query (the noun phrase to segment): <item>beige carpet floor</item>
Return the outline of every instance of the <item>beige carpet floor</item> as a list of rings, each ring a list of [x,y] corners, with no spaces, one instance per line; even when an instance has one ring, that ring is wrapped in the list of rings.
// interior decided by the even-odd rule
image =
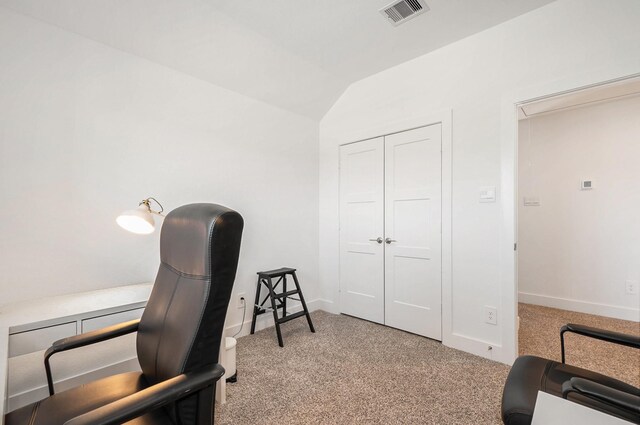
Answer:
[[[347,316],[318,311],[312,314],[317,333],[310,333],[304,319],[297,319],[282,326],[285,348],[278,347],[274,329],[270,328],[239,339],[237,349],[238,382],[227,386],[227,403],[216,410],[216,424],[500,424],[500,408],[501,390],[510,367],[447,347],[435,341]],[[573,313],[521,304],[521,352],[557,358],[559,354],[558,328],[568,321],[584,323],[622,330],[633,328],[634,323],[597,323],[588,317],[577,316]],[[627,356],[617,355],[593,364],[605,372],[632,382],[633,369],[629,370]],[[568,360],[576,364],[586,358],[593,347],[573,340],[569,344]]]
[[[305,320],[298,319],[283,325],[284,348],[278,347],[274,328],[269,328],[238,340],[237,351],[238,382],[227,386],[228,403],[217,409],[217,424],[499,424],[500,390],[508,372],[507,366],[452,349],[432,340],[343,315],[334,315],[319,311],[311,314],[317,333],[310,333]]]

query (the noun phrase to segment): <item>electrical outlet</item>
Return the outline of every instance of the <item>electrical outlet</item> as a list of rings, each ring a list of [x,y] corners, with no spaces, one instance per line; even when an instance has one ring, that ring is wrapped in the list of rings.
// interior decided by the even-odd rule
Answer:
[[[627,280],[625,284],[625,293],[628,295],[638,295],[639,293],[639,286],[637,281],[629,280]]]
[[[496,325],[497,325],[497,309],[493,307],[487,306],[484,307],[485,317],[485,322],[489,324]]]
[[[246,301],[246,293],[242,292],[237,294],[237,308],[240,309],[244,308]]]

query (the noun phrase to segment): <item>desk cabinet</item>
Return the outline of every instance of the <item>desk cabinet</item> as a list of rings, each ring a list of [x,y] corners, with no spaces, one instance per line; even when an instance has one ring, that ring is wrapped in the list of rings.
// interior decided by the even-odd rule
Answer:
[[[77,333],[77,322],[70,322],[12,334],[9,335],[9,356],[10,358],[31,353],[36,351],[45,350],[52,345],[52,343],[60,339],[76,335]]]
[[[85,333],[117,324],[141,318],[144,308],[137,308],[139,309],[134,309],[110,314],[92,318],[82,320],[81,325],[81,333]]]

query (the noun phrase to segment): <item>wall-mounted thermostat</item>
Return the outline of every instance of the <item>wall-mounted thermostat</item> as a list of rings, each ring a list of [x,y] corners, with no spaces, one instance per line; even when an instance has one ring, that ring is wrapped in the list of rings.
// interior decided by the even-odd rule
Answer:
[[[582,181],[581,182],[581,190],[590,190],[593,188],[593,184],[592,180],[584,180]]]

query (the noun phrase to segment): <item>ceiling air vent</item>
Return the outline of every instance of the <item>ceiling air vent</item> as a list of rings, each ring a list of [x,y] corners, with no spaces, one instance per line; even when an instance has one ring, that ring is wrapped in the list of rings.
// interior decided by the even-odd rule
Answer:
[[[429,8],[423,0],[400,0],[394,2],[379,10],[382,15],[386,17],[389,22],[396,26],[401,24],[412,18],[429,10]]]

